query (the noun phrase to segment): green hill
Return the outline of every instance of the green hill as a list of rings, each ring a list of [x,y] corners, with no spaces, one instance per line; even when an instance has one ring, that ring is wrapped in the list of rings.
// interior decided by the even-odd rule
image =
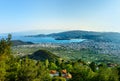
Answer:
[[[47,59],[53,61],[51,60],[56,60],[58,57],[59,59],[59,57],[46,50],[39,50],[35,52],[31,55],[28,55],[29,58],[37,60],[42,60],[42,61]]]
[[[33,44],[35,43],[29,42],[24,42],[20,40],[13,40],[11,41],[13,46],[22,45],[28,45]]]

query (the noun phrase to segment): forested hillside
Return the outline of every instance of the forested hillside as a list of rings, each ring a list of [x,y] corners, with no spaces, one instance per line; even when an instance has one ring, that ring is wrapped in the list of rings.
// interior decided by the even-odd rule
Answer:
[[[60,40],[64,39],[68,40],[69,39],[74,39],[78,38],[85,39],[93,40],[99,42],[99,41],[102,42],[100,41],[105,42],[109,42],[120,43],[120,33],[114,32],[99,32],[85,31],[76,30],[72,31],[67,31],[58,33],[54,33],[46,35],[42,34],[36,35],[29,35],[31,38],[31,36],[38,37],[43,37],[47,36],[50,37],[48,36],[53,37],[56,39],[62,39]]]

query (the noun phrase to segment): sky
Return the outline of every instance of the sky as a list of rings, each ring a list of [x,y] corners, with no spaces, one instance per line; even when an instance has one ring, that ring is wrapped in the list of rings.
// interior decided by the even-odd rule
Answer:
[[[116,32],[120,32],[120,0],[0,0],[0,33],[17,32],[23,31],[42,30],[82,30],[93,31]]]

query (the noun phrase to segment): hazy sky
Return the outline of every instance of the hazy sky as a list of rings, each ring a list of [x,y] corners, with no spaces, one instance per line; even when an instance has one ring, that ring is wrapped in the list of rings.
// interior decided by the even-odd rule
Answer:
[[[106,31],[115,31],[120,32],[120,0],[0,0],[0,33],[9,32],[27,31],[32,30],[76,30],[80,29],[79,30]]]

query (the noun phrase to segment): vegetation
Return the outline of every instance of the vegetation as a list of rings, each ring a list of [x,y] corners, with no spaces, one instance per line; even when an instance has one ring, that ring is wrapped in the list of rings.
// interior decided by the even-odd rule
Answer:
[[[28,55],[29,58],[37,60],[42,60],[42,61],[47,59],[51,61],[53,61],[57,59],[59,57],[46,50],[39,50],[35,52],[31,55]]]
[[[49,60],[48,61],[49,57],[44,59],[44,61],[37,60],[31,59],[30,60],[29,56],[25,57],[26,58],[14,57],[11,53],[11,36],[9,35],[7,39],[4,39],[0,40],[0,81],[67,81],[65,80],[72,81],[120,81],[120,67],[119,65],[115,66],[114,65],[110,67],[110,65],[108,68],[108,65],[101,63],[98,64],[94,62],[88,63],[87,63],[80,59],[76,61],[70,61],[64,60],[61,58],[56,58],[56,60],[52,61],[53,60]],[[60,72],[59,73],[59,75],[55,77],[56,76],[50,76],[50,71],[53,70]],[[50,55],[48,54],[52,54],[48,51],[44,50],[39,50],[40,54],[47,54],[50,56],[56,57],[57,56]],[[71,78],[65,77],[62,76],[61,71],[62,69],[65,73],[67,70],[67,75],[72,75]],[[37,54],[39,54],[38,52]]]
[[[33,44],[35,43],[29,42],[24,42],[20,40],[12,40],[11,42],[13,46],[22,45],[28,45]]]
[[[21,56],[19,57],[25,56],[29,56],[27,55],[34,57],[39,58],[39,60],[41,60],[43,59],[39,57],[35,57],[38,55],[35,55],[35,51],[36,52],[39,50],[46,50],[52,53],[51,55],[55,55],[55,57],[57,56],[63,58],[61,59],[70,60],[74,60],[76,61],[80,59],[84,60],[86,62],[90,62],[94,61],[98,63],[101,62],[109,63],[109,62],[113,63],[117,63],[120,64],[120,57],[115,55],[109,54],[107,54],[97,53],[95,49],[94,51],[91,47],[91,49],[89,48],[76,49],[75,45],[74,47],[73,45],[73,48],[72,48],[67,45],[68,46],[62,45],[56,45],[58,44],[52,45],[50,44],[49,46],[49,43],[47,47],[46,44],[39,45],[38,43],[38,45],[34,44],[35,45],[24,45],[16,46],[12,47],[13,52],[12,50],[14,56]]]

